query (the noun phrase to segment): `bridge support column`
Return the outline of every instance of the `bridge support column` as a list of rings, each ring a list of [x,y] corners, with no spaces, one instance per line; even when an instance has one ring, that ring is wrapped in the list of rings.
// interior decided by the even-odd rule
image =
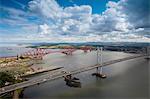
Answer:
[[[13,92],[13,98],[11,99],[19,99],[19,94],[17,90],[16,90],[14,91]]]
[[[94,76],[102,78],[106,78],[106,75],[103,74],[102,69],[102,50],[103,50],[101,46],[101,50],[100,51],[98,46],[97,48],[97,64],[100,65],[101,65],[101,66],[96,68],[97,69],[96,73],[93,73],[92,76]],[[100,67],[100,72],[99,70]],[[99,58],[100,58],[100,59],[99,60]]]
[[[150,60],[150,46],[147,47],[145,53],[146,51],[147,56],[148,57],[144,58]]]

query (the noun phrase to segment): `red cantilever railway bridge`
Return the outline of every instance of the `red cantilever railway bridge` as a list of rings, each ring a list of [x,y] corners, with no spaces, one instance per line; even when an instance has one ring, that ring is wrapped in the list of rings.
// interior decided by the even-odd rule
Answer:
[[[62,53],[68,55],[72,55],[73,52],[77,50],[76,48],[72,47],[64,47],[63,49],[55,51],[50,49],[40,48],[36,48],[20,54],[18,56],[23,56],[28,57],[42,59],[43,57],[44,56],[48,54],[57,53]],[[89,46],[83,46],[78,49],[85,51],[83,52],[87,52],[93,50],[93,48]],[[0,57],[0,58],[4,58],[17,57],[17,56],[10,56],[6,57]]]
[[[55,53],[62,53],[68,55],[72,55],[73,52],[77,50],[76,48],[72,47],[65,47],[64,49],[55,51],[48,49],[37,48],[32,50],[30,50],[20,55],[22,56],[26,56],[30,57],[41,58],[46,55],[48,54]],[[85,52],[91,51],[92,49],[92,47],[84,46],[85,47],[80,47],[79,49],[84,51]]]

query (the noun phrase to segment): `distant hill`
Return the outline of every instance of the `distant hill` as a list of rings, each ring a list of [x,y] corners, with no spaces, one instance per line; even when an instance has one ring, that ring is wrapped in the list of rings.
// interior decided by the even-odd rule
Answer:
[[[144,43],[130,42],[85,42],[83,43],[30,43],[31,45],[36,46],[47,46],[62,45],[66,45],[81,46],[85,45],[94,46],[127,46],[132,47],[130,46],[135,47],[143,47],[150,46],[150,43]]]

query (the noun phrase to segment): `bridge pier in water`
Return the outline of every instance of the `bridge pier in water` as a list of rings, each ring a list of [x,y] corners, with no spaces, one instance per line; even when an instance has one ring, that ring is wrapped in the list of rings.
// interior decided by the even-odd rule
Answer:
[[[150,46],[147,47],[145,53],[146,51],[147,57],[144,59],[150,60]]]
[[[79,80],[79,78],[73,77],[72,78],[72,74],[67,74],[66,76],[62,76],[64,77],[64,81],[65,81],[67,86],[72,87],[76,87],[81,88],[81,84]]]
[[[101,65],[101,66],[96,68],[96,73],[92,73],[92,76],[94,76],[102,78],[106,78],[107,77],[104,73],[103,75],[103,70],[102,57],[102,52],[103,48],[101,46],[100,50],[98,46],[97,49],[97,65]],[[100,70],[99,71],[99,69],[100,69]]]

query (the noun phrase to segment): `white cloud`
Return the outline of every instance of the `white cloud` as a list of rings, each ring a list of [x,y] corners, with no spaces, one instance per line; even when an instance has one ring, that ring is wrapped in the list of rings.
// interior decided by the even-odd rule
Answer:
[[[79,40],[80,36],[82,37],[80,38],[86,38],[85,41],[96,40],[96,41],[108,39],[106,40],[116,40],[114,41],[123,40],[127,40],[127,38],[133,38],[134,40],[138,38],[139,39],[140,37],[142,41],[143,36],[145,41],[145,38],[148,38],[141,35],[136,35],[139,34],[135,32],[141,32],[141,29],[135,29],[133,23],[132,25],[128,19],[128,15],[121,10],[125,10],[124,3],[127,3],[127,0],[122,0],[118,2],[109,1],[106,5],[106,10],[101,14],[92,14],[92,10],[91,6],[88,5],[74,6],[62,8],[58,4],[55,0],[34,0],[30,2],[29,3],[29,7],[31,11],[38,11],[36,13],[47,19],[52,19],[49,21],[56,22],[48,27],[46,30],[42,30],[40,34],[46,34],[45,36],[47,36],[47,34],[50,34],[53,32],[58,35],[60,35],[63,40],[65,41],[69,38],[64,38],[63,35],[69,35],[69,36],[71,40],[75,37],[78,38],[77,40]],[[120,36],[116,35],[116,31],[119,32]],[[131,31],[136,33],[132,34]],[[115,31],[115,35],[113,35],[114,33]],[[74,37],[72,38],[70,37],[72,36]]]
[[[34,11],[34,9],[41,9],[40,12],[36,12],[36,13],[44,18],[46,17],[46,19],[45,20],[49,22],[44,23],[41,25],[39,27],[43,25],[44,24],[46,24],[50,26],[49,30],[51,30],[53,32],[58,33],[64,35],[62,34],[74,35],[78,35],[86,33],[87,29],[88,31],[90,26],[91,21],[92,17],[91,19],[92,8],[89,6],[85,5],[81,6],[67,7],[63,9],[60,7],[58,5],[54,0],[52,0],[51,4],[51,5],[48,5],[48,1],[50,0],[46,0],[46,2],[40,1],[39,3],[39,0],[34,0],[37,2],[35,3],[34,1],[30,2],[29,3],[30,6],[28,7],[31,7],[30,10]],[[41,4],[43,6],[49,6],[54,5],[59,7],[54,9],[60,9],[56,11],[52,9],[50,8],[52,7],[45,7],[50,9],[47,9],[41,8]],[[48,34],[48,31],[45,33],[45,31],[41,31],[41,33],[40,34]],[[54,13],[53,12],[58,14],[58,16],[55,15],[57,14],[52,14]],[[53,3],[54,1],[54,4],[52,4]],[[38,4],[36,3],[38,2]],[[51,11],[52,13],[50,13]],[[49,19],[50,17],[50,21]],[[56,23],[53,23],[54,22]]]
[[[26,39],[24,36],[24,39],[44,41],[69,42],[79,42],[89,41],[87,42],[94,41],[145,41],[150,42],[150,39],[149,30],[145,29],[144,24],[145,22],[147,27],[147,22],[144,21],[148,18],[142,18],[142,16],[147,15],[146,10],[145,13],[140,15],[138,6],[139,6],[141,2],[143,5],[142,1],[138,0],[137,1],[133,0],[134,2],[138,2],[137,5],[132,2],[129,2],[132,0],[121,0],[117,2],[109,1],[106,5],[106,10],[101,14],[92,14],[92,7],[89,5],[84,5],[78,6],[76,5],[68,7],[62,7],[54,0],[33,0],[28,3],[28,6],[29,12],[26,12],[14,9],[6,9],[12,16],[11,15],[9,19],[3,19],[3,22],[6,22],[12,25],[16,23],[20,26],[22,26],[19,31],[27,32],[28,35]],[[35,23],[27,19],[27,18],[31,16],[31,17],[35,16],[39,19],[37,23]],[[132,7],[131,5],[133,5],[133,9]],[[137,7],[137,12],[136,10]],[[143,7],[142,10],[143,12]]]
[[[8,18],[4,18],[2,17],[0,21],[1,25],[3,23],[13,26],[15,24],[17,25],[20,24],[18,25],[22,24],[20,25],[27,23],[27,19],[23,18],[24,16],[28,16],[27,15],[24,11],[13,8],[1,7],[0,8],[2,12],[0,13],[7,12],[6,14],[8,14]]]
[[[39,26],[39,31],[41,35],[48,34],[50,33],[49,26],[46,24],[42,25]]]
[[[129,31],[129,28],[133,27],[132,26],[127,20],[127,16],[123,13],[121,12],[122,8],[123,7],[119,6],[119,2],[116,3],[116,2],[109,1],[107,4],[107,9],[101,14],[103,15],[93,15],[93,29],[96,30],[104,32],[120,31],[125,32]]]

